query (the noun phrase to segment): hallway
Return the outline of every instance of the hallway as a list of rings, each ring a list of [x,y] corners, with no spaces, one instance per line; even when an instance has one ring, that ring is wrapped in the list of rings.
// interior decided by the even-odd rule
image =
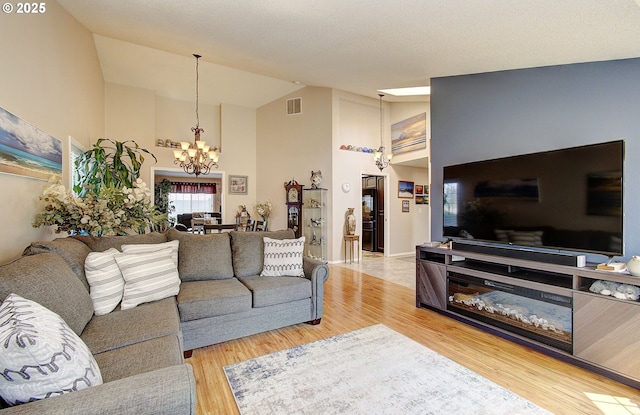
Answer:
[[[356,270],[374,277],[395,283],[415,290],[415,265],[415,255],[410,255],[391,257],[384,257],[383,253],[365,251],[361,251],[362,255],[359,262],[346,263],[342,262],[336,263],[334,265]]]

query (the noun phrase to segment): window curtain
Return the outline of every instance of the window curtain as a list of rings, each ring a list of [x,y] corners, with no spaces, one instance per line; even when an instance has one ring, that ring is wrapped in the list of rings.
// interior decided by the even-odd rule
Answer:
[[[171,193],[186,193],[195,194],[199,193],[206,194],[217,194],[216,183],[198,183],[176,182],[171,182]]]

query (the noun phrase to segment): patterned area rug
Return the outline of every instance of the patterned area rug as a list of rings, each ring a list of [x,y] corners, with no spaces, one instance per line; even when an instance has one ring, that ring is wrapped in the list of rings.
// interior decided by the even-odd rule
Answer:
[[[527,400],[383,325],[376,325],[227,366],[223,369],[242,415],[292,414],[421,414],[549,415],[550,413]]]

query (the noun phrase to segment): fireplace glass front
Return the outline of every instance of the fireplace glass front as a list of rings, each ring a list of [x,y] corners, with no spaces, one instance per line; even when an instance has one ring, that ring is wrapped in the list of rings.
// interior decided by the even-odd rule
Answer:
[[[457,313],[531,339],[570,353],[572,352],[572,301],[570,297],[491,280],[471,276],[455,272],[448,272],[448,300],[447,309]]]

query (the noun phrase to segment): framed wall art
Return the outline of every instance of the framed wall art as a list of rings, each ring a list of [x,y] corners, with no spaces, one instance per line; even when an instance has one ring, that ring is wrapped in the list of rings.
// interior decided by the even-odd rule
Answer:
[[[63,157],[62,142],[4,109],[0,107],[0,172],[45,180],[49,180],[53,177],[60,181],[62,175],[62,161]]]
[[[403,200],[402,203],[402,212],[409,212],[410,207],[410,203],[409,200]]]
[[[248,190],[248,176],[230,175],[229,178],[229,194],[247,194]]]
[[[412,199],[414,195],[414,182],[406,181],[398,181],[398,198],[405,198]]]

